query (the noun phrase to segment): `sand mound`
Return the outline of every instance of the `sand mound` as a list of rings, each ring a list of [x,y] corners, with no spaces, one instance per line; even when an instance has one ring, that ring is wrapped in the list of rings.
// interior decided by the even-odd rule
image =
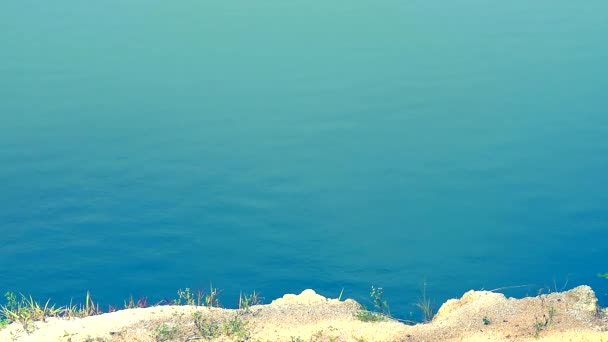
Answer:
[[[289,341],[485,341],[608,341],[608,323],[604,316],[604,311],[597,308],[597,298],[589,286],[581,286],[569,291],[519,299],[507,298],[502,294],[485,291],[469,291],[460,298],[447,301],[439,310],[433,321],[427,324],[407,325],[391,319],[378,322],[363,322],[354,316],[361,308],[359,304],[350,299],[343,301],[323,297],[310,290],[305,290],[300,295],[288,294],[267,305],[258,305],[245,310],[222,309],[188,306],[161,306],[142,309],[132,309],[75,320],[49,319],[45,322],[36,322],[28,334],[19,324],[12,324],[0,331],[0,341],[32,342],[53,341],[77,342],[82,341],[142,341]]]

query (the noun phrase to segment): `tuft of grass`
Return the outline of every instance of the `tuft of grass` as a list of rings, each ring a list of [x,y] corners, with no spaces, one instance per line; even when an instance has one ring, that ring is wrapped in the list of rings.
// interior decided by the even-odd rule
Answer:
[[[433,309],[434,310],[431,299],[427,295],[427,285],[426,280],[423,284],[422,291],[417,303],[414,305],[421,310],[422,314],[423,322],[426,323],[431,321],[434,315]]]
[[[534,332],[534,336],[537,340],[540,336],[540,334],[543,329],[544,331],[545,325],[543,322],[537,320],[533,325]]]
[[[354,315],[354,317],[361,321],[366,322],[378,322],[386,320],[386,316],[383,315],[379,313],[365,310],[358,310]]]
[[[388,302],[384,298],[383,288],[372,286],[370,292],[370,298],[372,303],[374,307],[374,311],[369,311],[364,305],[362,310],[357,311],[354,315],[358,320],[365,322],[377,322],[385,320],[391,316]]]
[[[206,317],[200,312],[196,312],[192,314],[194,320],[194,324],[196,328],[198,333],[200,334],[202,338],[208,339],[212,339],[219,336],[221,332],[220,328],[221,328],[218,322],[208,317]]]
[[[71,303],[66,307],[62,308],[62,317],[71,318],[80,318],[102,314],[103,312],[100,307],[94,301],[89,291],[87,291],[84,304],[76,305]]]
[[[548,325],[551,325],[553,323],[555,316],[557,313],[555,307],[551,306],[548,311],[548,316],[549,314],[548,321]]]
[[[168,341],[172,340],[176,338],[178,334],[178,328],[175,326],[165,323],[162,324],[155,328],[155,335],[154,335],[157,342],[161,342]]]
[[[5,296],[7,303],[6,305],[0,305],[0,314],[4,317],[3,320],[20,323],[25,326],[27,326],[34,321],[43,321],[49,317],[57,317],[62,313],[62,309],[50,304],[50,298],[42,305],[34,300],[32,296],[26,296],[21,293],[19,298],[14,292],[6,292]]]
[[[140,297],[136,302],[135,300],[133,296],[134,295],[130,295],[129,299],[124,301],[124,309],[145,308],[149,306],[147,297],[144,296]],[[109,311],[112,312],[117,310],[114,308],[109,307]]]
[[[237,341],[245,341],[249,338],[249,333],[246,327],[248,322],[241,320],[238,316],[234,316],[234,318],[223,323],[223,330],[226,335],[230,337],[233,337],[237,339]]]
[[[199,290],[197,294],[195,295],[190,288],[185,288],[184,290],[180,289],[177,292],[178,298],[172,301],[172,305],[183,305],[200,306],[201,302],[200,298],[202,297],[202,291]]]
[[[238,308],[247,311],[249,311],[250,306],[252,306],[262,304],[263,299],[255,290],[250,294],[249,295],[240,293],[239,296],[239,301]]]
[[[209,293],[205,296],[204,301],[205,299],[205,305],[208,307],[220,307],[219,294],[222,292],[216,288],[215,289],[211,283],[210,285],[210,289]]]

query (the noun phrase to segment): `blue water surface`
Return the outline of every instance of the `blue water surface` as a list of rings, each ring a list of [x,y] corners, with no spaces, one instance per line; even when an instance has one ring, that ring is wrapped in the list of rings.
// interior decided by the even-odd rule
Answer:
[[[592,285],[605,305],[608,282],[595,276],[608,270],[608,4],[605,0],[569,1],[289,0],[201,0],[166,1],[156,0],[56,1],[8,0],[0,2],[0,291],[21,291],[62,303],[82,299],[88,289],[101,304],[119,304],[131,294],[156,300],[175,297],[178,288],[219,287],[224,305],[235,306],[240,291],[258,290],[267,300],[308,288],[330,297],[352,297],[365,303],[371,285],[383,287],[395,316],[409,318],[424,282],[436,305],[467,290],[527,285],[505,291],[512,296],[535,294],[540,289]]]

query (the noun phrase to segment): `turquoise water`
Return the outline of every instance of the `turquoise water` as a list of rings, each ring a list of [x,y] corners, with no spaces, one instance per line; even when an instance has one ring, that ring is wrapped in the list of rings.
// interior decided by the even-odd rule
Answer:
[[[594,275],[608,270],[608,63],[608,1],[590,0],[583,3],[560,1],[351,1],[189,1],[113,0],[100,3],[62,0],[50,2],[11,0],[0,3],[0,230],[0,289],[33,293],[62,303],[83,297],[87,289],[104,304],[118,304],[130,295],[174,299],[177,288],[219,286],[225,306],[235,306],[239,291],[259,290],[268,301],[283,294],[313,288],[325,296],[345,295],[364,301],[371,285],[383,287],[394,314],[407,318],[425,280],[436,304],[469,290],[529,284],[506,292],[518,296],[536,293],[539,288],[591,284],[605,304],[608,284]]]

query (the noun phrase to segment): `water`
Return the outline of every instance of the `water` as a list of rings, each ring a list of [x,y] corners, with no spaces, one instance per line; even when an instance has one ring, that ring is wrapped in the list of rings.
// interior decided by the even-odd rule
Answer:
[[[531,285],[507,291],[510,295],[534,294],[540,288],[591,284],[605,304],[607,283],[594,275],[608,270],[608,122],[606,92],[608,88],[608,2],[597,0],[580,3],[561,1],[460,2],[418,1],[188,1],[114,0],[101,3],[62,0],[50,2],[8,0],[0,3],[0,242],[0,289],[30,293],[62,303],[83,297],[87,289],[104,304],[120,304],[128,295],[174,299],[177,288],[219,286],[225,306],[235,306],[239,291],[259,290],[268,302],[283,294],[313,288],[323,295],[353,297],[364,302],[371,285],[383,287],[394,314],[408,318],[424,281],[436,305],[469,289],[490,289],[514,285]]]

